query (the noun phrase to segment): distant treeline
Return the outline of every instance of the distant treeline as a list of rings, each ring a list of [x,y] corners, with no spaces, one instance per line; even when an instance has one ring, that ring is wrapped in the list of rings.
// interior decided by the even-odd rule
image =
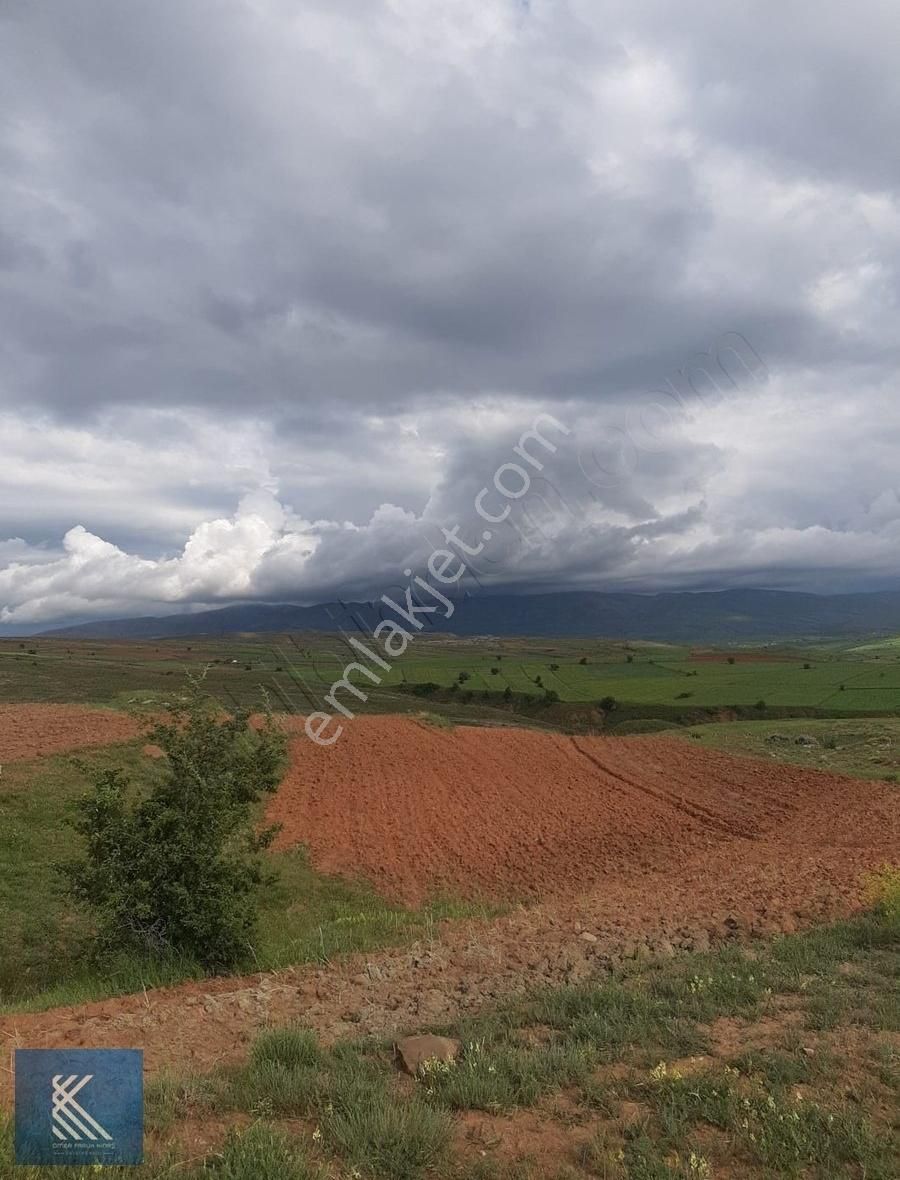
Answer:
[[[893,710],[842,710],[838,713],[813,706],[769,706],[762,701],[754,705],[684,706],[653,703],[632,703],[605,697],[593,702],[563,702],[553,690],[541,694],[516,692],[508,688],[502,691],[468,689],[459,684],[443,686],[433,682],[397,685],[397,691],[429,701],[462,706],[478,706],[504,710],[516,715],[536,717],[565,729],[570,722],[573,729],[597,728],[617,733],[654,732],[661,729],[736,720],[773,720],[881,717],[897,715]]]

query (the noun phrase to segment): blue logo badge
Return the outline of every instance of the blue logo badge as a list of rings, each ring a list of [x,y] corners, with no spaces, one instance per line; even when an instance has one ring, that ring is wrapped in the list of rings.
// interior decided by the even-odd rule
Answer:
[[[104,1164],[137,1165],[143,1161],[143,1051],[134,1050],[21,1050],[15,1051],[15,1157],[17,1164],[64,1165]]]

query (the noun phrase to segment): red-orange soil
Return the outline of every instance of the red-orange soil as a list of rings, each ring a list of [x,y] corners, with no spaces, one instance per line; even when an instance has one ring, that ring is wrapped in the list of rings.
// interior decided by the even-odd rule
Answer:
[[[356,718],[333,747],[322,747],[301,738],[293,743],[291,769],[268,811],[268,820],[284,825],[277,845],[307,844],[315,867],[327,873],[362,874],[386,894],[413,903],[439,891],[469,897],[544,899],[606,889],[656,873],[683,875],[691,865],[724,851],[737,860],[785,861],[799,852],[839,864],[841,878],[849,880],[896,849],[899,794],[894,787],[704,750],[677,739],[573,737],[521,729],[460,727],[450,731],[403,717]]]
[[[515,730],[438,730],[407,718],[358,718],[330,750],[300,739],[293,744],[292,768],[270,812],[287,823],[282,844],[303,839],[320,869],[365,873],[382,888],[410,898],[440,887],[459,893],[542,895],[541,900],[491,921],[453,921],[435,929],[434,937],[411,946],[240,978],[207,980],[55,1011],[0,1017],[0,1062],[6,1047],[142,1047],[149,1071],[203,1069],[242,1059],[252,1038],[265,1026],[299,1020],[329,1040],[342,1036],[420,1031],[505,994],[536,986],[584,980],[627,958],[704,948],[720,940],[772,934],[848,914],[861,905],[865,870],[900,857],[899,795],[894,787],[703,751],[672,738],[583,739]],[[0,1069],[0,1106],[8,1103],[10,1074]]]
[[[1,704],[0,709],[0,764],[22,761],[84,748],[108,745],[133,739],[141,732],[138,723],[126,714],[112,710],[86,708],[79,706],[51,704]]]

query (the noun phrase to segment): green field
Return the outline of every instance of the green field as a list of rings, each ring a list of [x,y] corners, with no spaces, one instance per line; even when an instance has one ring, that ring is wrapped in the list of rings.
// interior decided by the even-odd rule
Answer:
[[[900,711],[900,639],[848,647],[794,647],[710,651],[665,645],[585,640],[458,639],[422,636],[386,671],[376,668],[382,683],[360,682],[370,696],[364,708],[386,711],[414,708],[403,688],[432,683],[448,689],[455,682],[466,692],[501,694],[506,690],[539,698],[551,690],[564,702],[587,705],[609,695],[624,703],[689,708],[722,708],[755,706],[810,708],[836,715]],[[83,701],[126,707],[182,684],[187,671],[204,677],[210,692],[229,703],[260,703],[267,691],[279,708],[289,702],[298,713],[322,706],[322,700],[347,663],[361,657],[335,636],[303,635],[130,643],[51,640],[0,641],[0,701]]]

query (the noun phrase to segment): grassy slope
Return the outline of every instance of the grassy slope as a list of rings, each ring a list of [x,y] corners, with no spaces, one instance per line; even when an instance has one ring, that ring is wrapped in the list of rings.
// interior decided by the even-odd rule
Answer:
[[[900,719],[836,719],[815,719],[726,722],[668,732],[708,747],[783,762],[862,777],[897,781],[900,776]]]
[[[273,1030],[258,1040],[245,1067],[204,1077],[160,1077],[149,1088],[152,1163],[128,1174],[151,1180],[174,1173],[191,1180],[210,1174],[224,1180],[292,1180],[344,1176],[408,1180],[427,1175],[460,1180],[699,1180],[719,1176],[889,1179],[900,1174],[900,1056],[900,897],[895,879],[893,904],[836,927],[809,931],[746,951],[730,946],[707,955],[682,957],[568,988],[549,990],[482,1012],[440,1031],[460,1038],[464,1053],[457,1065],[427,1069],[416,1081],[396,1075],[388,1045],[363,1040],[324,1048],[304,1029]],[[200,1165],[192,1132],[198,1126],[217,1126],[220,1145]],[[79,1172],[31,1171],[32,1180],[73,1180]]]

